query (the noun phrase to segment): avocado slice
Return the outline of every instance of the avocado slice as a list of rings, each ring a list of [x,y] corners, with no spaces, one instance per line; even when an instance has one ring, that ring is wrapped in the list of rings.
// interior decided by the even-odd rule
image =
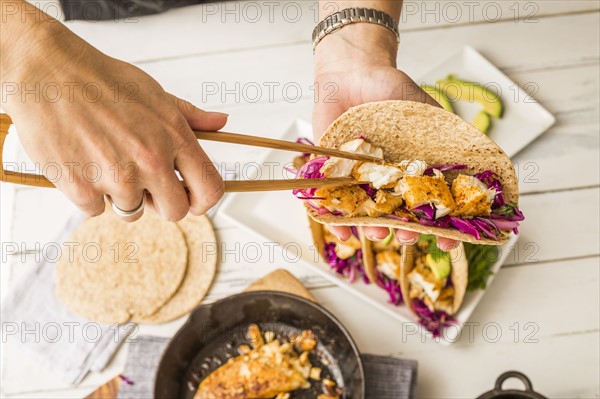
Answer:
[[[423,85],[422,89],[446,110],[450,112],[455,113],[454,109],[450,101],[446,95],[441,91],[431,86]]]
[[[493,92],[476,83],[464,81],[459,79],[455,75],[450,75],[445,79],[436,82],[436,86],[450,98],[454,100],[461,100],[480,103],[483,107],[484,111],[491,116],[498,118],[502,118],[503,106],[501,98]]]
[[[450,257],[448,253],[444,252],[433,255],[432,253],[427,254],[425,259],[425,263],[431,270],[436,279],[442,280],[448,277],[450,273],[451,268]]]
[[[491,127],[492,122],[490,116],[484,111],[480,111],[475,117],[472,121],[472,124],[484,133],[488,133]]]

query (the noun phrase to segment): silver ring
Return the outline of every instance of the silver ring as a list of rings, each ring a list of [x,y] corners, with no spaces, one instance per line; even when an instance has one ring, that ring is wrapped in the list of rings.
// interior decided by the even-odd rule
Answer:
[[[115,205],[110,196],[108,196],[108,198],[111,204],[112,210],[113,208],[114,213],[121,217],[130,217],[135,216],[142,212],[143,212],[145,205],[146,199],[146,195],[144,191],[140,204],[134,209],[128,211],[120,209],[119,207]]]

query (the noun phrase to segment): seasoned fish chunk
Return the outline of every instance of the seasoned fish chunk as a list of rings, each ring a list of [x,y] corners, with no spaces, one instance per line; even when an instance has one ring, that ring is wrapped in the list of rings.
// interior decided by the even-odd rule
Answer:
[[[408,273],[408,278],[411,285],[409,295],[410,299],[417,298],[422,299],[429,298],[433,303],[437,300],[447,280],[440,280],[436,279],[431,270],[426,266],[424,262],[417,262],[416,267]]]
[[[357,163],[352,172],[352,175],[357,181],[370,182],[375,189],[386,188],[393,188],[402,177],[404,172],[402,168],[396,165],[388,164],[379,164],[368,162]]]
[[[429,306],[425,300],[425,302],[429,309],[433,311],[443,311],[449,314],[454,314],[454,287],[450,286],[451,287],[446,287],[441,291],[439,296],[437,300]]]
[[[399,277],[401,260],[401,256],[398,252],[390,251],[384,251],[376,254],[376,267],[378,271],[379,271],[391,279],[397,280]]]
[[[234,399],[257,398],[272,398],[281,393],[309,387],[310,385],[307,380],[312,366],[309,362],[301,363],[300,358],[293,349],[291,344],[282,344],[277,340],[267,344],[263,345],[231,360],[207,376],[201,383],[194,397],[196,399]]]
[[[375,199],[375,204],[374,209],[378,212],[386,214],[392,214],[395,210],[401,206],[403,202],[402,197],[398,195],[394,195],[384,190],[380,190],[376,192]]]
[[[353,169],[358,161],[332,157],[326,161],[320,171],[323,173],[326,178],[341,177],[350,177]],[[383,159],[383,152],[381,148],[376,147],[362,139],[355,139],[340,145],[339,149],[344,151],[374,156]]]
[[[429,204],[434,204],[436,208],[435,219],[439,218],[448,214],[455,209],[456,205],[449,187],[444,178],[428,176],[406,176],[397,184],[396,191],[400,192],[404,199],[408,208],[411,210],[422,205]]]
[[[474,176],[459,174],[454,180],[452,184],[451,192],[456,203],[456,207],[451,214],[454,216],[489,216],[491,213],[491,207],[496,194],[495,189],[488,189],[486,185]]]
[[[326,187],[316,190],[315,197],[324,198],[323,200],[315,200],[319,205],[324,207],[331,212],[337,211],[342,212],[343,216],[363,216],[367,215],[367,209],[374,207],[375,203],[363,189],[357,186],[349,186],[345,187]]]

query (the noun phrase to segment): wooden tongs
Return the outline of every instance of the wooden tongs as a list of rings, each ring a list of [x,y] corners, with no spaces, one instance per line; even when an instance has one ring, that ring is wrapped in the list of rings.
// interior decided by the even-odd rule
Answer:
[[[281,140],[224,132],[216,132],[194,131],[197,138],[203,140],[230,143],[290,151],[298,153],[306,153],[329,156],[354,160],[381,163],[381,159],[372,156],[347,152],[340,150]],[[354,185],[363,183],[351,178],[324,178],[320,179],[282,179],[260,180],[225,180],[225,192],[232,192],[272,191]],[[0,181],[29,186],[55,188],[54,184],[45,177],[41,175],[4,170],[2,166]],[[2,152],[5,140],[12,122],[11,118],[6,114],[0,114],[0,165],[2,161]]]

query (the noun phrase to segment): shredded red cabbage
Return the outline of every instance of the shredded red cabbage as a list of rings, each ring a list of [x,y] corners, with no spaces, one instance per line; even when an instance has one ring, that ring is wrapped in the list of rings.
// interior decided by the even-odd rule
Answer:
[[[377,285],[386,291],[390,297],[388,302],[395,306],[400,306],[403,302],[402,292],[399,284],[396,279],[391,279],[387,276],[381,272],[377,271]]]
[[[435,220],[430,220],[423,218],[419,219],[419,223],[424,225],[438,227],[446,228],[451,226],[451,223],[450,216],[447,215]]]
[[[374,188],[373,188],[368,184],[362,184],[364,185],[359,185],[360,188],[363,189],[372,200],[375,200],[376,192]]]
[[[420,206],[410,210],[414,214],[421,219],[434,220],[435,220],[435,216],[436,210],[435,206],[431,204],[426,204],[421,206]]]
[[[496,229],[495,225],[492,224],[491,226],[495,231],[490,230],[490,226],[485,219],[481,218],[476,218],[472,219],[466,219],[465,221],[469,223],[480,231],[487,237],[492,239],[497,240],[498,238],[496,234],[497,229]]]
[[[506,205],[502,193],[503,187],[493,171],[488,170],[474,175],[474,177],[478,179],[484,183],[490,189],[494,189],[497,193],[495,197],[492,205],[492,209]]]
[[[335,251],[336,243],[325,243],[324,257],[331,269],[340,275],[348,278],[351,283],[355,281],[357,277],[361,277],[364,283],[369,284],[370,282],[363,267],[362,254],[362,250],[358,249],[353,256],[347,259],[340,259]]]
[[[516,221],[504,220],[498,219],[494,219],[489,222],[493,224],[499,229],[514,229],[518,227],[519,223]]]
[[[312,159],[305,163],[297,172],[296,178],[303,178],[307,179],[314,178],[323,178],[324,176],[320,171],[323,165],[330,157],[324,156]],[[294,189],[291,193],[298,198],[304,200],[314,200],[321,199],[314,196],[314,195],[317,190],[316,188],[311,188],[307,189]],[[312,207],[318,210],[321,208],[311,204]]]
[[[444,165],[432,166],[425,169],[424,174],[425,175],[430,176],[434,174],[433,169],[437,169],[441,171],[442,172],[453,170],[462,170],[467,169],[467,165],[459,164],[446,164]]]
[[[441,311],[431,311],[421,299],[412,299],[412,305],[413,309],[419,318],[419,324],[428,331],[432,333],[434,338],[440,337],[443,328],[445,328],[456,323],[456,320],[445,312]]]
[[[462,219],[455,217],[450,217],[450,224],[457,229],[462,232],[474,236],[478,241],[480,238],[480,234],[478,230],[475,226],[471,225],[468,220]]]

